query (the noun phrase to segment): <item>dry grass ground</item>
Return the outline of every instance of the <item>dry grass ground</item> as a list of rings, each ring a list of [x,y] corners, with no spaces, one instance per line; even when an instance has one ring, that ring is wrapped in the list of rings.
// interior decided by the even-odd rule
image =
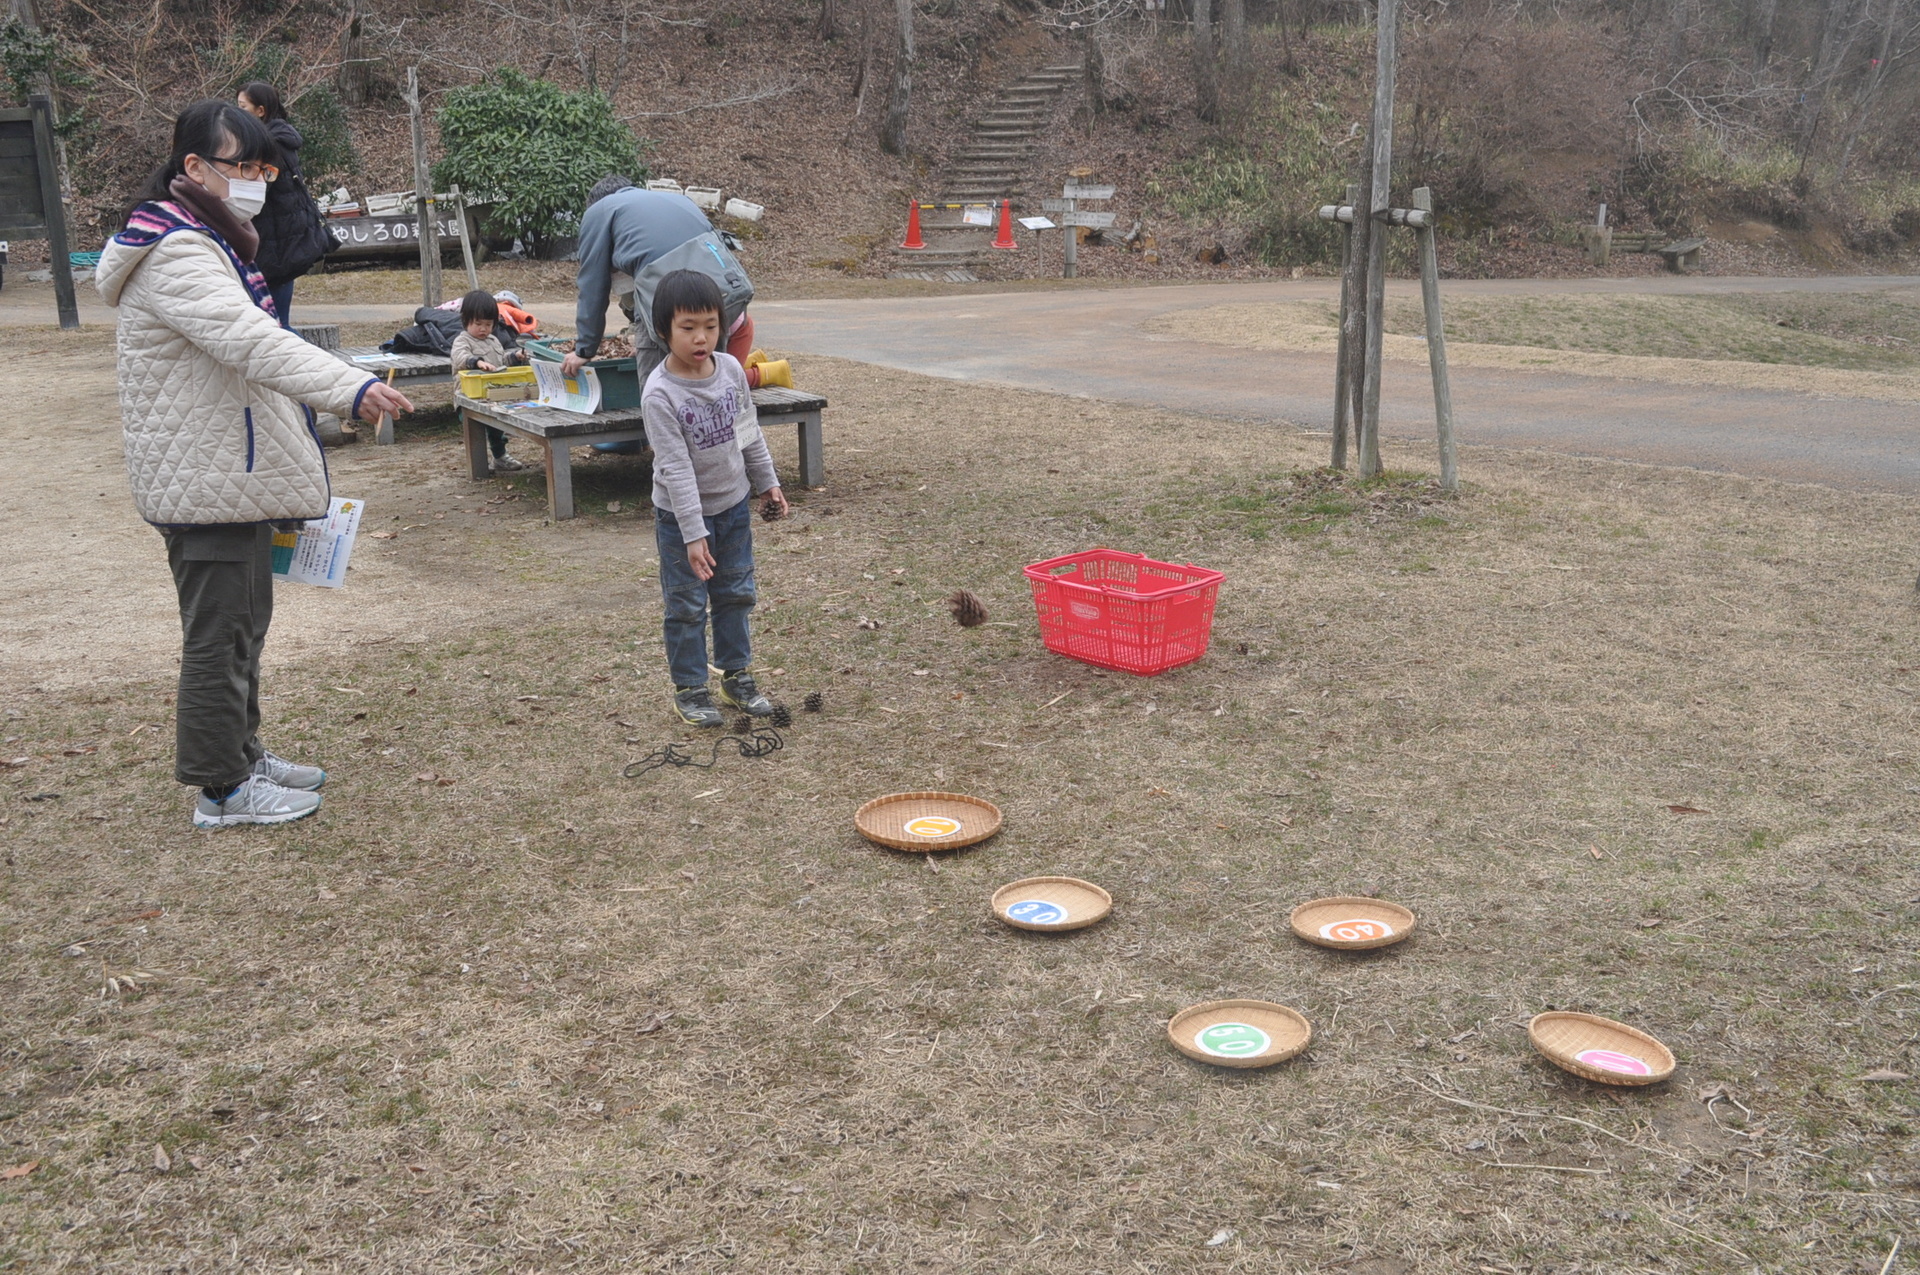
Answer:
[[[1559,373],[1869,398],[1895,402],[1920,402],[1920,289],[1904,289],[1862,294],[1819,294],[1454,296],[1445,301],[1449,359],[1460,366],[1550,370]],[[1337,343],[1338,305],[1320,300],[1266,305],[1228,305],[1159,318],[1147,326],[1172,333],[1190,329],[1195,322],[1218,329],[1225,344],[1258,349],[1332,350]],[[1388,302],[1385,349],[1390,358],[1426,360],[1424,317],[1417,300]]]
[[[1323,459],[1322,439],[810,360],[800,376],[828,394],[828,487],[759,535],[761,667],[788,702],[823,691],[775,758],[621,779],[621,766],[669,738],[643,469],[633,461],[583,464],[583,519],[545,526],[530,481],[470,486],[444,434],[340,453],[338,477],[397,539],[369,541],[346,593],[282,590],[267,704],[270,743],[333,772],[322,814],[287,828],[194,834],[171,770],[168,661],[174,624],[161,556],[110,479],[117,431],[99,338],[45,338],[82,400],[52,402],[37,367],[0,370],[19,407],[0,423],[0,470],[71,527],[7,513],[3,605],[60,636],[6,641],[0,868],[0,1166],[38,1166],[0,1181],[0,1269],[44,1271],[1057,1271],[1636,1272],[1875,1270],[1920,1203],[1912,1083],[1864,1078],[1915,1070],[1916,760],[1915,510],[1901,499],[1544,455],[1468,452],[1466,492],[1447,502],[1410,477],[1369,490],[1293,479]],[[1096,542],[1226,571],[1210,656],[1154,681],[1098,673],[1040,650],[1018,566]],[[1661,1035],[1683,1060],[1671,1083],[1617,1094],[1562,1075],[1529,1052],[1522,1024],[1549,1005],[1619,1016]],[[1267,1072],[1220,1072],[1174,1054],[1162,1026],[1184,1004],[1243,994],[1299,1006],[1319,1031],[1308,1056]],[[862,799],[919,786],[984,794],[1008,812],[997,840],[934,863],[866,846],[850,826]],[[1315,894],[1378,891],[1422,914],[1413,942],[1359,958],[1302,947],[1286,934],[1287,909]],[[1071,937],[1010,932],[986,911],[995,884],[1042,871],[1091,877],[1117,897],[1110,920]],[[940,603],[955,586],[980,592],[1003,624],[959,631]],[[143,993],[100,996],[104,976],[155,971]]]

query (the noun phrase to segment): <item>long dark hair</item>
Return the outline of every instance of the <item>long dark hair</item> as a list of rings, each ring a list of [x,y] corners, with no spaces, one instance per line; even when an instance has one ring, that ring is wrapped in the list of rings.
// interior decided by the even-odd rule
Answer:
[[[281,94],[274,86],[263,81],[251,81],[242,86],[239,92],[245,95],[251,103],[265,111],[264,120],[269,121],[288,118]]]
[[[169,188],[173,179],[184,173],[184,160],[189,153],[208,158],[280,164],[280,152],[263,122],[234,103],[205,98],[187,107],[176,117],[170,158],[154,171],[132,202],[163,201],[172,198]]]

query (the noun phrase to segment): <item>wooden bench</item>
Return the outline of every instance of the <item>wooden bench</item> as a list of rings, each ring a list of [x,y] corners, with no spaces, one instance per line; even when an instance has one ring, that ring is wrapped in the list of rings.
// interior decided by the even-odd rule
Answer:
[[[571,478],[571,450],[574,446],[645,439],[642,410],[636,407],[584,415],[536,405],[480,401],[455,394],[471,476],[477,482],[491,477],[485,429],[488,425],[539,444],[545,463],[550,515],[555,521],[575,517]],[[761,428],[790,423],[798,427],[800,485],[812,489],[824,484],[821,413],[829,402],[822,396],[791,389],[767,388],[752,391]]]
[[[1658,249],[1671,272],[1681,274],[1692,273],[1698,270],[1701,264],[1701,251],[1707,241],[1704,237],[1689,237],[1671,243]]]

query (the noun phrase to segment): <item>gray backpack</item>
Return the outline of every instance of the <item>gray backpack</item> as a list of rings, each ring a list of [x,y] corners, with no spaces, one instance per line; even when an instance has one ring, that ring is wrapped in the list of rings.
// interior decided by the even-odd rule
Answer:
[[[635,339],[637,372],[643,383],[649,372],[666,358],[667,351],[652,329],[651,317],[654,294],[660,282],[670,273],[687,269],[711,277],[722,293],[721,345],[724,349],[726,335],[754,297],[754,288],[749,278],[719,231],[710,231],[689,240],[652,261],[635,278]]]

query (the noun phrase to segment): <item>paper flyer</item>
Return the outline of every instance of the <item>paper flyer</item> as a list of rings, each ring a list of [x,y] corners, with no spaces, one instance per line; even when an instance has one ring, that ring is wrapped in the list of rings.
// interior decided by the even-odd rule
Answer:
[[[296,532],[274,532],[271,561],[275,580],[331,588],[344,588],[350,558],[363,512],[363,502],[335,497],[331,501],[328,514],[324,518],[308,521]]]
[[[536,361],[532,363],[539,392],[537,404],[580,414],[592,414],[598,411],[601,403],[601,390],[593,367],[584,368],[578,377],[570,379],[562,375],[559,363]]]

